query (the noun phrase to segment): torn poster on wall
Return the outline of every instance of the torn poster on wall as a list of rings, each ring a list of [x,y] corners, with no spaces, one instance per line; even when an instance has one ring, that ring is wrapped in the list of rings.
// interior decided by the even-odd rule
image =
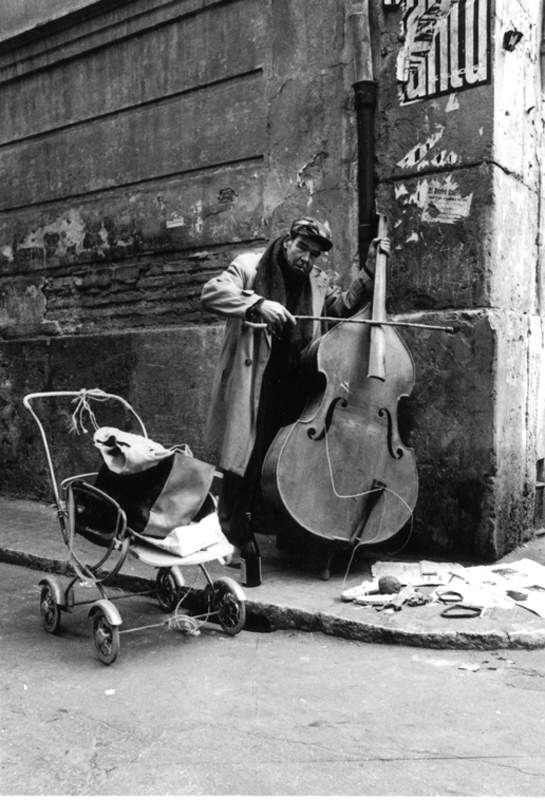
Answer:
[[[394,190],[396,199],[404,206],[416,206],[422,209],[422,222],[453,224],[459,220],[469,216],[473,197],[473,193],[463,196],[457,182],[449,174],[445,178],[429,179],[425,178],[418,181],[414,191],[410,193],[404,184],[398,184]]]
[[[401,23],[404,44],[398,55],[397,78],[401,85],[401,105],[473,87],[490,82],[490,10],[491,0],[407,0]]]

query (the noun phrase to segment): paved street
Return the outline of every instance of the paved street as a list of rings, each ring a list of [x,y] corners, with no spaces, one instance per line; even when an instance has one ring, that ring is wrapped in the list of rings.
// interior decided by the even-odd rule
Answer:
[[[96,661],[85,608],[65,617],[64,633],[56,637],[43,632],[38,614],[37,571],[1,563],[2,753],[1,790],[3,794],[130,795],[163,794],[424,795],[543,795],[545,788],[545,757],[542,732],[545,719],[545,670],[542,651],[446,651],[352,642],[319,634],[288,632],[261,634],[244,631],[233,639],[210,629],[193,638],[160,626],[122,636],[120,658],[109,668]],[[154,601],[136,598],[117,602],[127,626],[152,624],[163,619]]]

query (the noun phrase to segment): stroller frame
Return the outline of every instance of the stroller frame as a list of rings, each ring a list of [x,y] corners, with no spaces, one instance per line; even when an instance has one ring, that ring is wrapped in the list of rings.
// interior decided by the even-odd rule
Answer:
[[[72,613],[77,606],[91,605],[88,614],[91,619],[93,641],[98,659],[107,666],[115,662],[120,650],[120,635],[167,624],[171,628],[195,634],[202,625],[209,622],[217,623],[225,633],[234,636],[243,629],[246,619],[246,598],[240,585],[231,577],[212,578],[205,564],[214,561],[224,562],[232,553],[232,546],[219,543],[185,557],[174,555],[140,540],[138,534],[128,526],[126,514],[116,500],[90,483],[98,473],[84,473],[68,477],[58,483],[50,447],[43,422],[33,405],[34,400],[52,398],[65,398],[92,415],[90,403],[108,400],[121,404],[135,420],[143,436],[147,437],[146,426],[129,402],[120,396],[97,389],[75,391],[32,392],[23,398],[23,403],[37,424],[44,449],[62,538],[69,551],[70,563],[75,575],[64,588],[56,577],[48,576],[40,580],[40,614],[44,630],[52,635],[61,632],[61,613]],[[116,606],[108,596],[105,587],[119,572],[128,555],[157,570],[153,590],[117,595],[116,599],[154,594],[161,609],[174,614],[161,623],[121,630],[122,618]],[[104,555],[94,564],[84,564],[76,554],[73,545],[75,536],[84,534],[78,530],[78,493],[82,491],[104,506],[112,521],[111,530],[102,532],[108,540]],[[198,566],[205,579],[203,595],[205,609],[203,613],[190,612],[182,606],[194,588],[185,586],[182,571],[183,566]],[[100,598],[75,602],[75,592],[78,585],[87,587],[93,586]],[[215,507],[215,501],[210,492],[203,503]],[[112,567],[105,567],[110,558],[116,559]]]

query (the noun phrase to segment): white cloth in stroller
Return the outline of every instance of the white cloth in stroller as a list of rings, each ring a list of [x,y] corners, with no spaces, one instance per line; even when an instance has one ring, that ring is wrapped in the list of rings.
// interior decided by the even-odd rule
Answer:
[[[138,535],[137,540],[141,541],[180,557],[185,557],[217,545],[221,545],[227,548],[233,549],[221,530],[217,513],[214,511],[197,522],[179,526],[175,528],[164,539],[159,539]]]

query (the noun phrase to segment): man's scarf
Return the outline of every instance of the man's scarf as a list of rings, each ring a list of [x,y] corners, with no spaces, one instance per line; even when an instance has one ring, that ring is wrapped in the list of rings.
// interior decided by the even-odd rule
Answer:
[[[283,244],[287,237],[283,236],[272,241],[261,257],[258,263],[254,291],[266,299],[273,300],[282,304],[294,315],[312,315],[312,296],[310,283],[308,275],[300,275],[290,268],[285,258]],[[313,327],[311,320],[298,320],[295,326],[285,326],[283,337],[284,343],[292,353],[300,353],[311,340]]]

